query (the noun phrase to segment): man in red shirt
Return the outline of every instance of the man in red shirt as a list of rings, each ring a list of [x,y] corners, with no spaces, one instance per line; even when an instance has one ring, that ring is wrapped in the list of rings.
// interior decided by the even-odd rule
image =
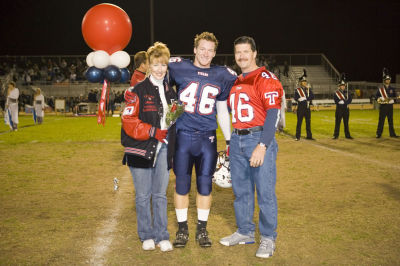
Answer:
[[[275,137],[276,128],[279,121],[283,89],[281,84],[275,75],[264,67],[258,67],[256,63],[257,52],[254,38],[243,36],[235,40],[234,45],[235,60],[242,72],[231,89],[229,97],[229,104],[232,111],[232,124],[234,128],[230,142],[230,164],[232,185],[235,196],[234,206],[236,221],[238,228],[236,232],[220,240],[221,245],[230,246],[241,244],[250,244],[255,243],[255,225],[253,221],[255,202],[254,190],[256,187],[258,204],[260,209],[259,216],[260,245],[256,253],[256,257],[267,258],[273,255],[275,247],[277,220],[277,203],[275,190],[276,176],[276,159],[278,147]]]
[[[131,78],[130,86],[133,86],[140,82],[144,80],[148,67],[149,67],[148,58],[147,52],[143,51],[142,51],[135,53],[134,60],[135,69],[134,71]]]

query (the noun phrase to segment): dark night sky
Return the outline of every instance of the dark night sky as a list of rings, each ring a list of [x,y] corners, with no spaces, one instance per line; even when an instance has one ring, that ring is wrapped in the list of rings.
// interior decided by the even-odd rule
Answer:
[[[255,38],[260,53],[324,53],[341,72],[346,72],[351,80],[380,81],[382,67],[388,67],[393,76],[400,71],[400,0],[332,1],[297,1],[207,0],[203,1],[177,0],[154,0],[155,14],[155,39],[167,43],[173,54],[192,53],[192,46],[194,35],[203,31],[214,32],[221,43],[217,53],[232,53],[232,43],[235,38],[242,35],[248,35]],[[59,1],[29,0],[3,0],[0,4],[1,55],[46,55],[69,54],[84,55],[92,51],[84,42],[81,32],[81,24],[84,14],[93,6],[107,1],[82,0]],[[133,33],[131,41],[124,50],[131,54],[141,50],[146,50],[150,43],[149,0],[125,0],[113,1],[108,2],[118,5],[127,12],[133,24]]]

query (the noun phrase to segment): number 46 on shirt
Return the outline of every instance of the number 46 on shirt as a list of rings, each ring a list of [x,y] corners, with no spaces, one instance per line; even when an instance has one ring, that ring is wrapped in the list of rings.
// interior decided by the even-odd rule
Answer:
[[[198,98],[197,96],[197,92],[199,88],[199,82],[191,82],[186,88],[182,90],[179,96],[179,100],[185,105],[185,112],[195,113],[196,105],[198,109],[198,113],[202,115],[208,115],[213,113],[215,102],[216,97],[219,93],[219,88],[215,86],[209,84],[202,87],[200,93]]]
[[[247,93],[243,92],[238,93],[232,93],[230,96],[229,101],[232,111],[232,123],[236,123],[238,119],[242,123],[250,122],[254,119],[254,115],[255,111],[254,110],[257,106],[253,107],[250,103],[250,98]],[[273,91],[264,93],[264,98],[267,99],[268,105],[272,106],[276,104],[276,100],[279,96],[279,92]],[[258,111],[264,110],[264,106],[258,106]],[[237,101],[236,101],[235,97],[238,97]],[[235,106],[235,102],[237,102],[237,106]],[[237,115],[235,114],[237,110]]]

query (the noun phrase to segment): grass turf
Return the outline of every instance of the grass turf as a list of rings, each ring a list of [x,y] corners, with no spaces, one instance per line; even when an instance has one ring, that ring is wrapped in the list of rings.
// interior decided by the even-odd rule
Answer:
[[[122,149],[119,143],[120,118],[108,118],[105,127],[96,124],[96,117],[69,117],[48,115],[42,125],[34,127],[30,116],[20,116],[20,128],[18,132],[9,132],[5,125],[0,125],[0,183],[0,264],[24,264],[28,265],[47,264],[95,264],[93,247],[98,244],[99,233],[114,214],[117,222],[110,235],[99,234],[106,240],[111,235],[111,243],[101,259],[106,264],[124,265],[141,264],[184,264],[262,265],[266,262],[254,256],[257,245],[225,247],[218,244],[218,239],[236,230],[233,206],[234,197],[231,190],[214,187],[212,208],[208,229],[214,243],[211,249],[201,249],[194,241],[196,213],[195,207],[195,192],[192,185],[189,214],[190,242],[186,248],[163,254],[158,250],[153,252],[143,252],[136,231],[136,216],[134,210],[134,188],[127,168],[121,165]],[[334,111],[312,112],[312,132],[317,141],[293,141],[296,118],[295,114],[286,113],[287,127],[284,134],[277,135],[279,145],[277,190],[279,210],[277,252],[268,262],[277,265],[363,264],[368,265],[395,265],[400,259],[398,239],[400,235],[400,191],[399,170],[400,140],[388,138],[387,123],[381,140],[374,139],[379,113],[375,110],[352,110],[350,116],[350,130],[355,140],[343,139],[343,128],[339,140],[331,140],[334,124]],[[176,228],[176,221],[173,204],[173,190],[174,176],[172,172],[168,192],[169,232],[173,240]],[[112,181],[115,176],[121,180],[121,188],[115,194]],[[399,133],[399,110],[395,109],[395,130]],[[223,149],[223,141],[219,141],[219,148]],[[218,137],[223,138],[219,130]]]

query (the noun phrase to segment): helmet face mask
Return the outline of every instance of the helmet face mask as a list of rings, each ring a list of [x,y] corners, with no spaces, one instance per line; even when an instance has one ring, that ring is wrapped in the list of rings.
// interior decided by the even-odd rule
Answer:
[[[230,171],[229,158],[226,154],[226,151],[222,151],[218,152],[217,164],[212,181],[213,182],[220,187],[224,188],[228,188],[232,187],[232,184]]]

